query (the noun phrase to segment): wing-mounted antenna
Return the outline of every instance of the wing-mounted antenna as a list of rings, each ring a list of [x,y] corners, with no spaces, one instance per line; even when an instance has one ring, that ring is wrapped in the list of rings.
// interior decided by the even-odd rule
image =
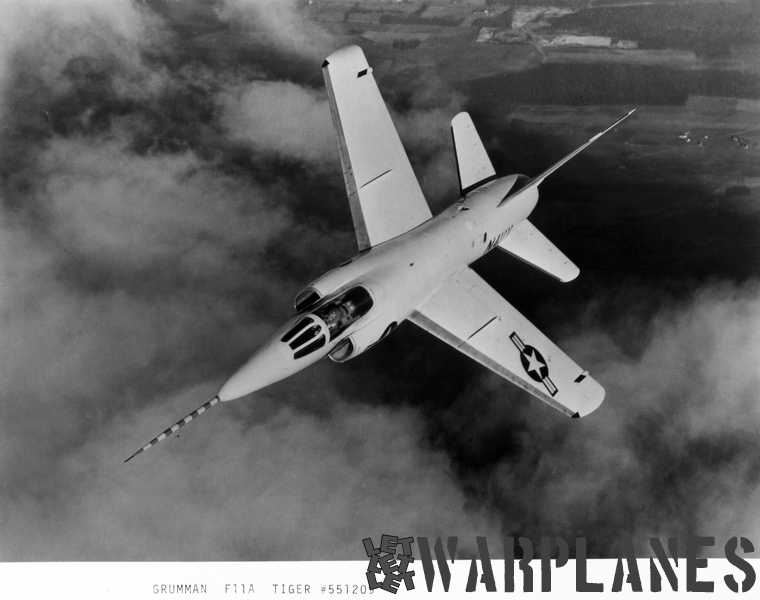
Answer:
[[[221,399],[217,396],[214,397],[165,430],[151,440],[145,445],[136,451],[123,461],[128,463],[132,458],[156,445],[165,439],[178,431],[194,419],[205,412],[210,408],[219,403]]]

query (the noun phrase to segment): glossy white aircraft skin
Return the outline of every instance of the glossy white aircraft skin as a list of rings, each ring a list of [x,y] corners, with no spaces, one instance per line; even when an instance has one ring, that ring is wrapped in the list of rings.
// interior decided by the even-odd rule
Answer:
[[[369,313],[319,350],[294,361],[291,350],[280,339],[296,323],[300,316],[292,318],[224,384],[218,395],[222,401],[234,400],[291,375],[325,356],[345,338],[354,338],[356,349],[354,357],[379,339],[391,323],[400,323],[437,290],[442,283],[494,248],[493,242],[529,216],[539,199],[536,187],[526,188],[499,206],[517,179],[515,174],[489,182],[472,192],[436,216],[412,230],[356,256],[349,263],[328,272],[309,285],[325,298],[354,285],[363,285],[372,295],[375,304]]]
[[[533,179],[519,174],[498,178],[469,114],[460,112],[451,122],[461,193],[460,199],[439,215],[432,216],[362,50],[354,45],[336,51],[325,60],[323,69],[359,253],[349,261],[318,278],[296,296],[296,314],[234,374],[223,384],[217,395],[132,454],[126,461],[164,440],[213,405],[245,396],[294,374],[327,355],[337,363],[352,359],[385,337],[405,318],[569,417],[583,417],[597,408],[604,398],[604,388],[467,266],[496,247],[567,283],[579,275],[579,269],[527,220],[538,202],[540,184],[548,176],[632,114],[633,110]]]

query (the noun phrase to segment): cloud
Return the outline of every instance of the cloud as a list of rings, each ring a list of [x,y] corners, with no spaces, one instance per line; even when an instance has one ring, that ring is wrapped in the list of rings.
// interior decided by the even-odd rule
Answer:
[[[291,52],[308,56],[320,61],[335,49],[331,35],[316,23],[307,18],[304,8],[298,0],[221,0],[217,9],[217,14],[220,20],[261,34],[265,40],[275,45],[280,51]]]
[[[751,503],[760,482],[756,435],[760,428],[757,392],[760,376],[755,366],[760,356],[760,331],[748,325],[760,319],[760,283],[748,282],[744,284],[716,283],[704,286],[688,301],[665,301],[662,308],[648,318],[628,319],[623,313],[611,327],[600,328],[592,308],[584,323],[574,324],[577,334],[559,342],[581,364],[594,365],[593,374],[607,389],[606,401],[595,413],[569,426],[544,407],[517,402],[490,400],[474,419],[461,415],[474,398],[494,398],[504,387],[496,376],[484,376],[456,402],[442,418],[465,425],[457,436],[477,457],[490,442],[500,446],[497,459],[475,478],[489,491],[486,500],[501,517],[503,530],[533,537],[587,535],[596,554],[608,557],[620,540],[630,536],[644,553],[650,536],[715,535],[720,542],[738,531],[755,539],[760,533]],[[631,354],[615,340],[635,336],[639,348]]]
[[[134,447],[214,393],[225,373],[235,366],[236,354],[253,348],[268,332],[268,320],[247,315],[223,290],[192,287],[189,274],[165,274],[173,286],[163,285],[151,268],[141,282],[122,287],[100,281],[104,289],[80,289],[75,278],[62,273],[55,253],[21,232],[5,229],[0,275],[3,334],[10,342],[2,347],[3,416],[0,471],[6,483],[4,505],[15,507],[3,515],[0,555],[7,559],[170,559],[313,558],[357,555],[361,537],[382,530],[391,522],[401,530],[444,535],[443,527],[456,522],[461,530],[496,528],[486,515],[466,508],[466,498],[452,477],[444,451],[430,449],[424,439],[424,425],[415,410],[357,405],[330,382],[336,367],[325,364],[255,398],[211,412],[181,436],[126,466],[120,462]],[[101,249],[99,233],[80,249],[82,266],[94,256],[115,269],[123,268],[120,253]],[[157,258],[152,251],[143,258],[159,272],[170,267],[172,252]],[[104,237],[106,246],[141,232],[129,225]],[[202,232],[164,220],[165,228],[197,240]],[[221,261],[193,261],[210,281]],[[251,286],[259,293],[277,283],[260,278]],[[381,451],[383,441],[392,440],[389,453]],[[426,510],[434,497],[436,511]]]
[[[60,73],[73,58],[85,55],[96,55],[121,61],[129,65],[130,76],[119,82],[123,89],[133,94],[144,94],[162,83],[156,74],[149,78],[150,73],[142,65],[139,48],[160,41],[162,34],[155,18],[145,10],[140,10],[136,3],[113,0],[98,1],[94,0],[8,0],[0,9],[0,93],[6,96],[13,75],[21,70],[26,78],[59,91],[67,83]]]
[[[73,2],[5,3],[0,50],[2,91],[0,253],[0,412],[0,556],[4,559],[216,559],[359,558],[361,537],[390,530],[416,535],[587,534],[603,555],[621,535],[679,534],[709,523],[713,535],[757,526],[749,507],[757,496],[757,337],[758,284],[690,283],[691,299],[677,299],[661,291],[655,278],[632,290],[624,280],[625,264],[613,285],[595,287],[585,310],[570,314],[562,302],[536,301],[535,312],[562,313],[566,333],[540,318],[537,322],[608,387],[607,403],[585,420],[569,422],[440,344],[403,328],[366,357],[340,367],[325,362],[246,401],[216,409],[174,439],[125,466],[120,461],[138,445],[212,395],[222,381],[290,313],[292,296],[301,285],[355,250],[324,92],[271,67],[271,54],[246,55],[243,67],[227,60],[212,63],[197,40],[172,34],[174,21],[130,2]],[[380,84],[431,203],[440,205],[456,186],[447,120],[467,101],[439,82],[417,81],[407,98],[389,80]],[[219,54],[237,55],[240,29],[262,31],[284,66],[296,52],[316,61],[324,35],[294,3],[226,2],[219,6]],[[641,312],[635,301],[643,296],[659,308]],[[247,76],[276,72],[274,80],[249,82]]]
[[[4,344],[2,348],[3,411],[0,468],[4,481],[2,527],[0,554],[7,559],[182,558],[317,558],[328,542],[328,556],[355,553],[362,536],[379,532],[390,518],[407,530],[415,525],[434,534],[454,518],[464,529],[493,527],[487,516],[465,508],[467,499],[450,474],[446,453],[427,446],[420,416],[412,409],[357,406],[334,385],[327,365],[252,403],[230,408],[140,463],[121,465],[123,457],[158,429],[203,401],[290,310],[290,296],[304,280],[298,273],[351,248],[350,236],[327,229],[319,219],[297,220],[298,206],[312,194],[310,178],[277,169],[282,158],[313,164],[336,150],[324,95],[288,81],[261,82],[242,88],[235,73],[218,73],[196,66],[175,69],[156,56],[175,57],[177,39],[148,32],[156,17],[88,3],[63,17],[51,2],[41,6],[36,18],[19,17],[29,34],[6,54],[9,75],[34,102],[9,102],[5,116],[11,125],[2,132],[9,163],[3,175],[4,201],[0,287]],[[447,514],[408,510],[409,501],[422,506],[432,493],[442,502]],[[390,438],[402,461],[377,452],[377,441]],[[255,152],[240,159],[240,130]],[[47,37],[56,42],[38,49],[25,42]],[[406,495],[387,496],[388,483],[405,488]],[[161,50],[150,62],[143,53],[153,43]],[[20,98],[20,87],[4,90],[5,99]],[[39,76],[24,81],[21,66]],[[188,544],[202,530],[204,544]],[[175,116],[179,111],[191,115],[179,124]]]
[[[332,399],[323,415],[307,414],[282,403],[282,397],[265,395],[248,406],[222,407],[204,417],[205,422],[142,460],[123,467],[119,462],[136,430],[152,430],[213,389],[206,385],[182,391],[165,403],[129,417],[125,414],[105,428],[90,435],[80,449],[61,458],[55,479],[41,484],[44,494],[30,499],[23,513],[10,514],[5,524],[4,557],[42,557],[197,560],[219,559],[319,559],[325,556],[360,557],[362,537],[386,530],[390,523],[399,530],[443,534],[443,525],[456,520],[463,528],[483,530],[488,525],[486,517],[464,510],[466,500],[447,470],[447,459],[443,453],[421,450],[421,422],[410,411],[352,406]],[[382,452],[381,439],[393,440],[392,452]],[[53,512],[66,518],[50,519],[53,501],[61,507]],[[269,414],[255,408],[257,402],[270,405]],[[436,511],[428,510],[431,494],[436,494]],[[247,425],[243,413],[257,422]],[[297,386],[301,393],[308,393],[305,386]]]
[[[332,123],[326,93],[288,81],[257,81],[246,85],[226,88],[217,98],[221,112],[220,120],[228,137],[260,153],[270,154],[274,152],[284,158],[306,162],[311,166],[317,166],[327,174],[339,172],[340,166],[338,156],[336,135]],[[445,107],[413,106],[404,112],[399,112],[389,107],[394,124],[401,137],[423,189],[434,206],[439,199],[452,196],[458,189],[453,151],[450,135],[450,119],[458,110],[461,99],[451,95]]]
[[[39,158],[38,173],[46,183],[38,201],[44,204],[51,218],[52,234],[63,246],[117,267],[125,265],[137,267],[173,262],[175,267],[223,264],[228,252],[244,247],[250,252],[263,252],[274,239],[283,235],[292,224],[288,211],[272,202],[273,190],[222,174],[190,152],[179,154],[142,156],[129,153],[126,142],[115,139],[105,140],[59,139],[53,140]]]
[[[275,152],[285,157],[322,164],[334,170],[339,169],[337,142],[332,125],[326,94],[288,81],[258,81],[248,85],[225,91],[219,98],[222,109],[221,122],[230,138],[247,144],[258,152],[270,153]]]

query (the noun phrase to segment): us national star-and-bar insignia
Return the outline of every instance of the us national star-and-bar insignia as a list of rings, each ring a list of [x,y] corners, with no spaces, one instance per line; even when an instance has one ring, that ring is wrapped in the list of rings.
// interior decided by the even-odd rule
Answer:
[[[537,349],[523,342],[516,332],[510,333],[510,339],[520,352],[520,358],[523,368],[530,378],[543,384],[549,394],[553,397],[558,391],[558,389],[549,377],[549,372],[548,363]]]

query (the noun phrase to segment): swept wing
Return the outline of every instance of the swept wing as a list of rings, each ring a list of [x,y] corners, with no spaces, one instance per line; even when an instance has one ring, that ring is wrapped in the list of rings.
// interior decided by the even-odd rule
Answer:
[[[603,387],[533,325],[487,283],[469,267],[451,278],[427,301],[409,316],[411,321],[471,358],[565,414],[575,418],[587,415],[601,404],[605,393]]]
[[[328,93],[332,118],[337,133],[343,174],[359,249],[363,250],[404,233],[432,217],[431,213],[405,151],[363,52],[358,46],[348,46],[333,53],[323,62],[323,73]]]

